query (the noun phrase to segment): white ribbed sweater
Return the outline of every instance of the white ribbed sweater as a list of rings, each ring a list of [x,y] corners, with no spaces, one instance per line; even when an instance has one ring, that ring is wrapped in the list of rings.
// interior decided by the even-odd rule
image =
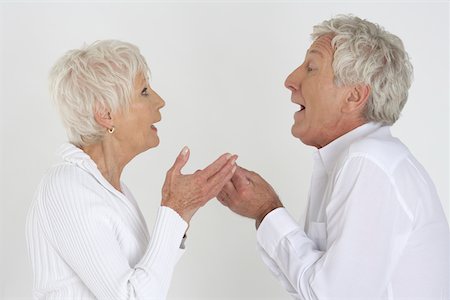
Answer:
[[[85,299],[89,298],[108,299],[165,299],[167,294],[174,267],[184,251],[180,247],[187,225],[177,213],[168,207],[160,207],[151,240],[143,217],[136,202],[126,186],[122,184],[123,194],[112,187],[99,171],[94,161],[80,149],[69,143],[60,148],[64,163],[52,168],[43,178],[33,200],[27,219],[26,233],[29,255],[34,273],[33,297],[39,299]]]

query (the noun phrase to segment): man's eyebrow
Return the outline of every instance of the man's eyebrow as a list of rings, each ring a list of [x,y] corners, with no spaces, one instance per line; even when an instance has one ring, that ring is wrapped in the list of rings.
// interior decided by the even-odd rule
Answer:
[[[322,52],[318,50],[313,48],[314,49],[309,49],[307,52],[307,54],[317,54],[322,57],[324,56]]]

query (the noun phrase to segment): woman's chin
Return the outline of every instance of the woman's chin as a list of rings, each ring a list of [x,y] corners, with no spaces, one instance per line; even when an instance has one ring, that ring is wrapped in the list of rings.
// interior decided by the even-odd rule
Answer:
[[[141,149],[140,153],[145,152],[153,148],[156,148],[159,144],[160,143],[159,139],[155,139],[153,138],[152,140],[147,142]]]
[[[160,143],[159,137],[154,138],[156,139],[152,139],[152,141],[151,141],[147,150],[154,148],[156,148]]]

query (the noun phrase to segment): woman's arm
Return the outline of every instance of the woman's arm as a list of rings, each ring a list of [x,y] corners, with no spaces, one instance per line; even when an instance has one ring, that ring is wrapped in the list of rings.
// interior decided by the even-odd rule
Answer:
[[[181,170],[188,160],[189,155],[188,151],[183,151],[167,174],[163,190],[163,198],[151,240],[143,257],[135,266],[130,266],[121,248],[116,236],[117,226],[110,217],[113,213],[107,202],[118,199],[109,199],[110,193],[90,175],[78,167],[66,165],[49,175],[41,187],[38,216],[42,221],[46,237],[60,255],[97,298],[106,299],[132,299],[136,298],[155,299],[165,299],[174,267],[182,252],[180,245],[189,222],[194,213],[221,190],[225,182],[229,181],[235,169],[234,162],[237,156],[223,155],[206,168],[191,175],[181,175]]]
[[[66,168],[66,176],[50,178],[42,188],[40,195],[39,217],[42,221],[44,233],[46,237],[62,258],[79,277],[92,293],[99,299],[165,299],[174,267],[183,251],[179,247],[187,225],[177,213],[168,207],[163,207],[159,209],[151,240],[143,257],[135,266],[130,266],[127,259],[120,246],[115,234],[116,229],[110,219],[111,209],[106,203],[102,195],[102,189],[96,189],[94,180],[86,176],[83,171],[72,168]]]

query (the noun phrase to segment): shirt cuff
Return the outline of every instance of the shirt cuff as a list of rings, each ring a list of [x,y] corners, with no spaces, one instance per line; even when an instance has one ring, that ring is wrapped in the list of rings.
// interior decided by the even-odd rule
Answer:
[[[184,223],[186,228],[185,227],[184,233],[181,240],[179,248],[183,250],[185,249],[185,242],[187,238],[186,232],[188,228],[189,225],[187,223],[176,211],[169,207],[165,206],[161,206],[160,210],[161,209],[167,209],[174,213],[174,214],[178,216],[178,219]]]
[[[300,228],[297,222],[292,218],[284,207],[279,208],[275,209],[265,216],[259,227],[257,231],[257,241],[262,248],[266,251],[269,256],[273,256],[276,248],[282,239],[291,232]]]
[[[177,261],[179,257],[180,245],[182,244],[184,235],[188,225],[177,212],[170,208],[165,206],[161,206],[158,211],[158,214],[151,238],[151,242],[146,254],[140,264],[147,266],[154,265],[162,265],[166,264],[171,265]]]

